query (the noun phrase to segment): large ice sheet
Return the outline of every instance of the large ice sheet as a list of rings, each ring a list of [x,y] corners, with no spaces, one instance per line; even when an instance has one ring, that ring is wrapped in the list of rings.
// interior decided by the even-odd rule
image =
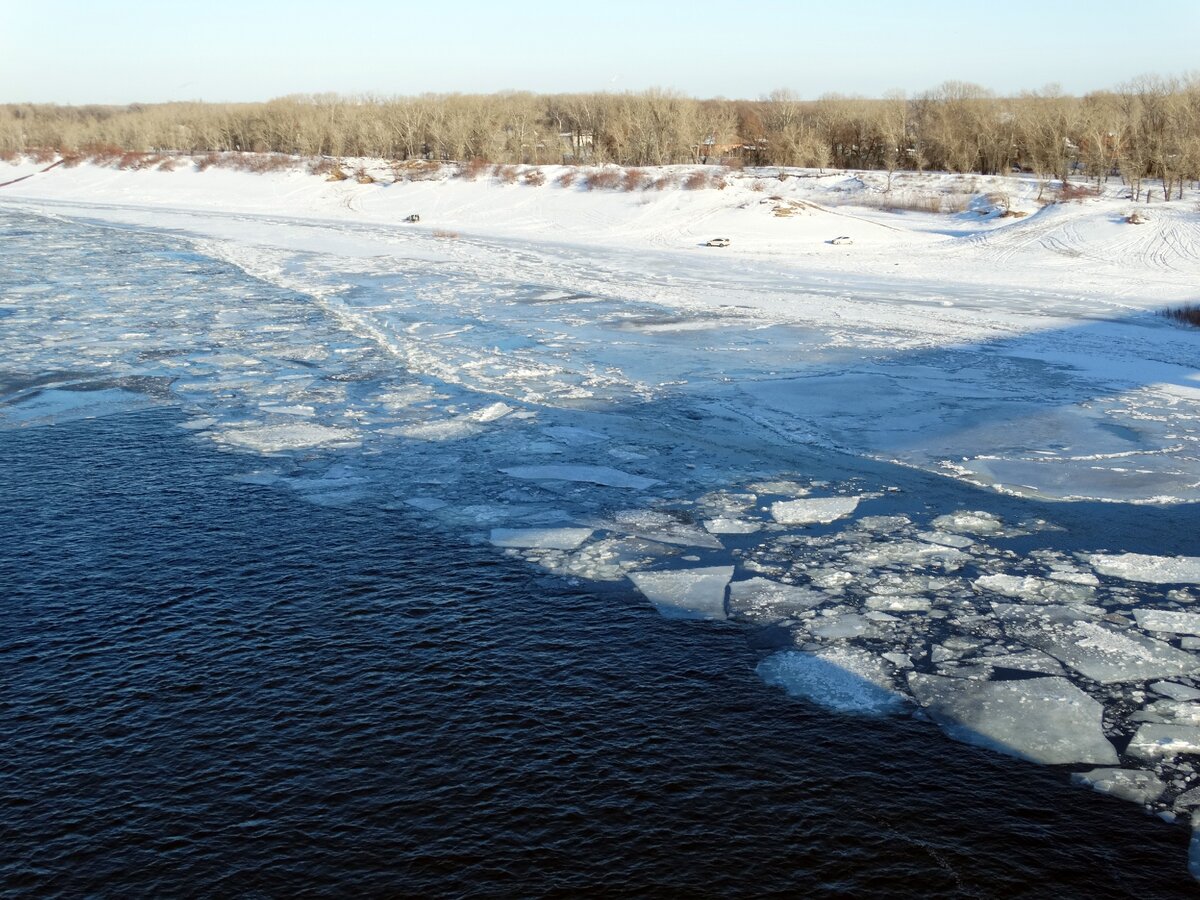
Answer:
[[[1104,622],[1096,621],[1082,611],[1062,606],[1027,607],[1011,604],[992,604],[1007,634],[1047,653],[1081,674],[1101,683],[1115,683],[1177,676],[1200,671],[1200,658],[1148,636]]]
[[[654,479],[643,477],[605,466],[557,464],[519,466],[501,469],[503,473],[515,478],[530,480],[557,480],[588,483],[612,487],[643,490],[659,483]]]
[[[355,447],[360,441],[359,435],[352,429],[305,423],[301,424],[283,424],[244,428],[234,428],[214,433],[214,437],[221,442],[237,447],[264,453],[273,453],[320,447]]]
[[[1101,573],[1113,577],[1158,584],[1171,583],[1181,583],[1200,584],[1200,557],[1164,557],[1134,553],[1115,555],[1094,554],[1090,558],[1092,565]]]
[[[635,585],[664,617],[694,619],[725,619],[725,593],[734,571],[734,566],[719,566],[677,570],[632,572],[629,576]]]
[[[1087,763],[1114,766],[1118,761],[1117,753],[1102,731],[1102,706],[1064,678],[1054,677],[988,682],[912,673],[908,680],[910,688],[920,703],[948,736],[954,739],[1043,764]]]
[[[868,651],[849,646],[829,647],[813,653],[796,650],[779,651],[760,662],[756,670],[766,682],[783,688],[789,693],[835,711],[868,715],[886,715],[901,711],[907,702],[905,697],[895,690],[888,663]]]
[[[851,514],[857,508],[859,497],[824,497],[822,498],[807,498],[788,501],[777,501],[770,506],[771,515],[778,523],[788,525],[819,524],[827,524]]]

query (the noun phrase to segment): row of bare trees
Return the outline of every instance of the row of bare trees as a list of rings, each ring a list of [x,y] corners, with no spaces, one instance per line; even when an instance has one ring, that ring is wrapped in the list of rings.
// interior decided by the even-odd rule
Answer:
[[[39,148],[78,153],[97,146],[156,152],[253,151],[312,156],[484,160],[501,163],[616,163],[632,167],[738,159],[745,164],[866,169],[1005,173],[1016,167],[1050,181],[1078,174],[1102,180],[1118,174],[1139,194],[1148,178],[1159,181],[1165,195],[1180,194],[1185,181],[1200,179],[1200,78],[1143,77],[1112,90],[1075,97],[1053,88],[1002,98],[976,85],[952,81],[912,98],[896,93],[875,100],[831,95],[807,102],[784,90],[758,100],[698,100],[661,89],[639,93],[544,95],[521,93],[400,97],[295,96],[256,104],[175,103],[121,107],[18,105],[0,106],[0,153],[7,155]]]

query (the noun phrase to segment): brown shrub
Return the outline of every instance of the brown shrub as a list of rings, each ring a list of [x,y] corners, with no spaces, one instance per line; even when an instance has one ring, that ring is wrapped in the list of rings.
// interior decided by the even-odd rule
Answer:
[[[56,150],[49,148],[35,148],[28,151],[28,154],[34,163],[43,164],[55,161],[59,155]]]
[[[1055,195],[1053,203],[1079,202],[1098,195],[1098,187],[1082,184],[1075,184],[1068,182],[1063,182]]]
[[[365,167],[359,167],[354,174],[355,181],[359,184],[371,184],[375,183],[375,178],[366,171]]]
[[[686,190],[699,190],[709,186],[709,176],[707,172],[702,170],[695,170],[687,175],[682,182],[682,187]]]
[[[210,152],[196,159],[194,163],[196,171],[203,172],[212,167],[220,164],[221,158],[219,154],[215,152]]]
[[[621,186],[623,190],[629,192],[643,190],[649,185],[649,177],[641,169],[635,168],[631,168],[626,171],[623,177]]]
[[[651,186],[657,191],[662,191],[667,187],[674,183],[674,178],[664,173],[654,180]]]
[[[470,181],[474,181],[488,168],[488,164],[487,160],[480,158],[474,158],[463,164],[459,171],[460,177]]]
[[[494,175],[501,184],[506,184],[510,185],[516,183],[519,177],[519,169],[514,165],[497,165],[494,170]]]
[[[1175,321],[1192,326],[1200,327],[1200,305],[1190,304],[1179,307],[1171,308],[1162,311],[1160,314]]]
[[[437,228],[433,230],[432,233],[433,237],[441,239],[455,240],[459,238],[459,233],[449,230]]]
[[[17,164],[20,159],[20,154],[14,150],[0,150],[0,161],[8,162],[12,164]]]
[[[310,161],[308,165],[308,172],[312,175],[327,175],[340,166],[336,160],[326,157],[320,157]]]
[[[750,190],[754,192],[762,192],[766,189],[764,183],[760,180],[754,180],[750,186]]]
[[[135,151],[125,151],[120,157],[117,162],[117,167],[122,170],[131,169],[137,169],[141,168],[148,155],[144,153]]]
[[[544,173],[539,169],[532,169],[524,174],[524,179],[525,183],[531,186],[540,186],[544,184],[546,179]]]
[[[413,181],[423,181],[434,180],[440,175],[441,167],[440,163],[430,160],[409,160],[402,162],[395,162],[391,164],[394,182],[399,182],[404,180]]]
[[[559,175],[555,183],[562,188],[567,188],[573,185],[577,176],[575,169],[567,169]]]
[[[63,155],[63,168],[75,168],[87,159],[83,154],[73,151],[69,151]]]
[[[603,169],[588,173],[584,187],[590,191],[596,189],[612,189],[623,183],[623,176],[619,169],[614,168],[610,169]]]
[[[157,167],[158,171],[171,172],[175,170],[177,164],[177,160],[171,157],[166,157]]]
[[[326,177],[326,181],[333,182],[341,182],[349,179],[349,175],[339,164],[331,170]]]

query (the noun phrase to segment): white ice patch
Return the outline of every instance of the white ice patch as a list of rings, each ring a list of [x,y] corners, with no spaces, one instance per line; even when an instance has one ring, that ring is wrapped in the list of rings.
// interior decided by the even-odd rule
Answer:
[[[490,541],[494,546],[508,548],[571,550],[576,549],[591,537],[594,532],[589,528],[529,528],[513,529],[497,528],[491,530]]]
[[[1116,555],[1094,554],[1089,559],[1097,571],[1109,576],[1128,580],[1159,584],[1172,583],[1200,584],[1200,557],[1164,557],[1133,553]]]
[[[776,522],[786,525],[827,524],[853,513],[859,502],[858,497],[826,497],[824,498],[808,498],[789,501],[779,501],[772,504],[769,511]]]
[[[959,511],[954,513],[937,517],[931,523],[935,529],[950,532],[960,532],[979,535],[991,535],[1000,533],[1003,529],[1003,522],[999,517],[984,511]]]
[[[775,653],[758,663],[757,672],[766,683],[781,687],[789,693],[835,711],[866,715],[885,715],[901,712],[907,700],[895,690],[888,666],[882,659],[864,650],[848,646],[840,646],[809,653],[796,650],[786,650]]]
[[[1087,585],[1067,584],[1031,576],[1019,576],[1003,574],[992,574],[975,579],[974,585],[977,590],[995,593],[1009,597],[1018,598],[1033,603],[1051,603],[1070,604],[1085,603],[1094,599],[1094,590]]]
[[[734,571],[733,565],[703,568],[650,572],[645,571],[630,573],[629,578],[663,616],[667,618],[725,619],[725,593]]]
[[[1071,777],[1072,783],[1089,787],[1098,792],[1124,800],[1142,804],[1146,804],[1158,799],[1166,791],[1166,785],[1151,772],[1139,769],[1105,768],[1098,768],[1086,772],[1074,773]]]
[[[746,534],[758,532],[762,527],[762,523],[723,517],[704,520],[704,527],[712,534]]]
[[[1118,763],[1117,753],[1102,732],[1102,706],[1064,678],[1055,677],[989,682],[914,673],[909,675],[909,686],[921,704],[950,738],[1042,764],[1085,763],[1111,765]]]
[[[589,483],[605,486],[638,490],[643,490],[657,484],[657,480],[636,475],[612,468],[601,466],[561,464],[520,466],[501,469],[501,472],[515,478],[527,480],[556,480]]]
[[[1128,755],[1145,760],[1153,760],[1172,757],[1182,754],[1200,754],[1200,727],[1194,726],[1150,723],[1142,725],[1134,735],[1126,751]]]
[[[1143,629],[1149,631],[1191,635],[1200,635],[1200,613],[1194,613],[1175,611],[1148,609],[1133,609],[1133,614],[1139,626]]]
[[[301,423],[230,429],[212,433],[215,439],[228,445],[263,453],[273,453],[315,448],[345,448],[359,446],[360,436],[352,429],[308,423]]]

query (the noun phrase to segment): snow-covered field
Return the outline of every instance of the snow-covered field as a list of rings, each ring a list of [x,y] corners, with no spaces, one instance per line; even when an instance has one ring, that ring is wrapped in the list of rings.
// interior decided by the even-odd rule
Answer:
[[[1076,780],[1174,819],[1200,807],[1200,611],[1200,541],[1175,533],[1170,547],[1120,533],[1123,517],[1186,509],[1200,499],[1200,333],[1156,315],[1161,308],[1195,301],[1200,267],[1199,198],[1138,206],[1144,225],[1123,221],[1134,207],[1115,181],[1097,198],[1039,207],[1033,179],[898,175],[890,198],[917,207],[938,196],[956,214],[882,210],[884,174],[732,172],[724,189],[684,190],[679,183],[632,192],[561,186],[554,166],[541,186],[447,179],[387,185],[326,181],[303,172],[120,171],[80,165],[0,187],[0,236],[36,248],[0,261],[0,427],[29,427],[163,404],[182,406],[196,437],[247,456],[246,481],[293,490],[312,503],[396,503],[436,530],[461,532],[565,577],[632,584],[663,616],[737,621],[758,630],[763,680],[836,711],[927,716],[953,738],[1046,764],[1073,766]],[[1083,508],[1113,540],[1067,551],[1059,534]],[[56,241],[95,258],[94,276],[60,267]],[[39,165],[0,166],[0,182],[38,172]],[[998,192],[1023,216],[1001,217]]]

